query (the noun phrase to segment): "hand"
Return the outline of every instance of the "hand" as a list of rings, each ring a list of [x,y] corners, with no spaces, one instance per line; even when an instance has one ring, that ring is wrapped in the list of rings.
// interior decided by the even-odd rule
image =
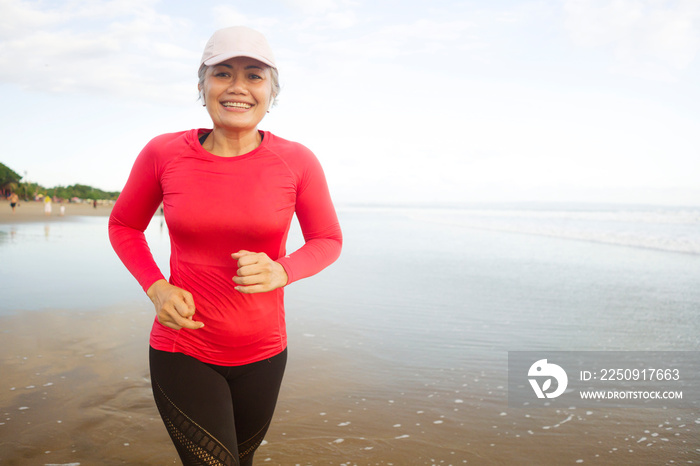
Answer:
[[[232,258],[237,261],[238,265],[237,275],[233,277],[233,281],[238,285],[235,289],[243,293],[248,294],[266,292],[285,286],[288,281],[288,276],[283,266],[270,258],[264,253],[254,253],[249,251],[241,250],[231,255]]]
[[[198,329],[203,327],[204,323],[192,320],[195,310],[194,300],[191,293],[187,291],[170,284],[165,280],[161,279],[156,282],[147,290],[147,294],[154,304],[158,321],[163,325],[176,330],[184,328],[191,329]]]

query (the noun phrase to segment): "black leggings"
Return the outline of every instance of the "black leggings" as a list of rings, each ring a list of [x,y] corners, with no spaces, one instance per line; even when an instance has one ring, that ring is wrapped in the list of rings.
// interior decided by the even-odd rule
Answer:
[[[227,367],[207,364],[181,353],[170,353],[150,348],[150,362],[151,378],[155,402],[171,438],[184,465],[215,465],[238,466],[252,465],[253,455],[265,436],[274,411],[287,359],[287,350],[269,359],[242,366]]]

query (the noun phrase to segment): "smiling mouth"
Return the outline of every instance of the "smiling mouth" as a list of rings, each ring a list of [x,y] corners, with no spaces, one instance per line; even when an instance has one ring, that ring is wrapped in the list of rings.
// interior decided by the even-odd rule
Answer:
[[[225,107],[229,108],[233,108],[248,109],[252,107],[252,105],[247,103],[239,102],[224,102],[221,104]]]

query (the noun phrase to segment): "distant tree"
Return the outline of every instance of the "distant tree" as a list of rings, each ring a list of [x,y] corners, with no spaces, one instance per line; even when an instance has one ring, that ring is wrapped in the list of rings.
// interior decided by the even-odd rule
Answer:
[[[3,194],[10,191],[14,191],[28,199],[30,199],[37,195],[49,195],[64,199],[71,199],[75,197],[82,199],[101,200],[116,200],[120,192],[107,192],[90,186],[78,184],[70,186],[57,186],[53,188],[46,188],[36,183],[20,182],[21,176],[0,162],[0,192]]]
[[[52,188],[46,189],[46,194],[60,198],[67,199],[78,198],[82,199],[101,200],[115,200],[118,196],[120,192],[108,192],[86,185],[76,184],[71,186],[59,186]]]
[[[5,165],[0,162],[0,190],[4,191],[8,190],[13,190],[17,189],[17,187],[22,177],[18,174]]]

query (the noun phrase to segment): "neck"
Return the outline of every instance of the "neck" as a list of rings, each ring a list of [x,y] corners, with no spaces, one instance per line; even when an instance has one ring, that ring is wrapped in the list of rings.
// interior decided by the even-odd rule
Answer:
[[[241,132],[232,132],[219,128],[215,127],[203,143],[203,148],[212,154],[223,157],[233,157],[245,154],[255,149],[261,144],[262,138],[261,134],[255,129],[251,131]]]

